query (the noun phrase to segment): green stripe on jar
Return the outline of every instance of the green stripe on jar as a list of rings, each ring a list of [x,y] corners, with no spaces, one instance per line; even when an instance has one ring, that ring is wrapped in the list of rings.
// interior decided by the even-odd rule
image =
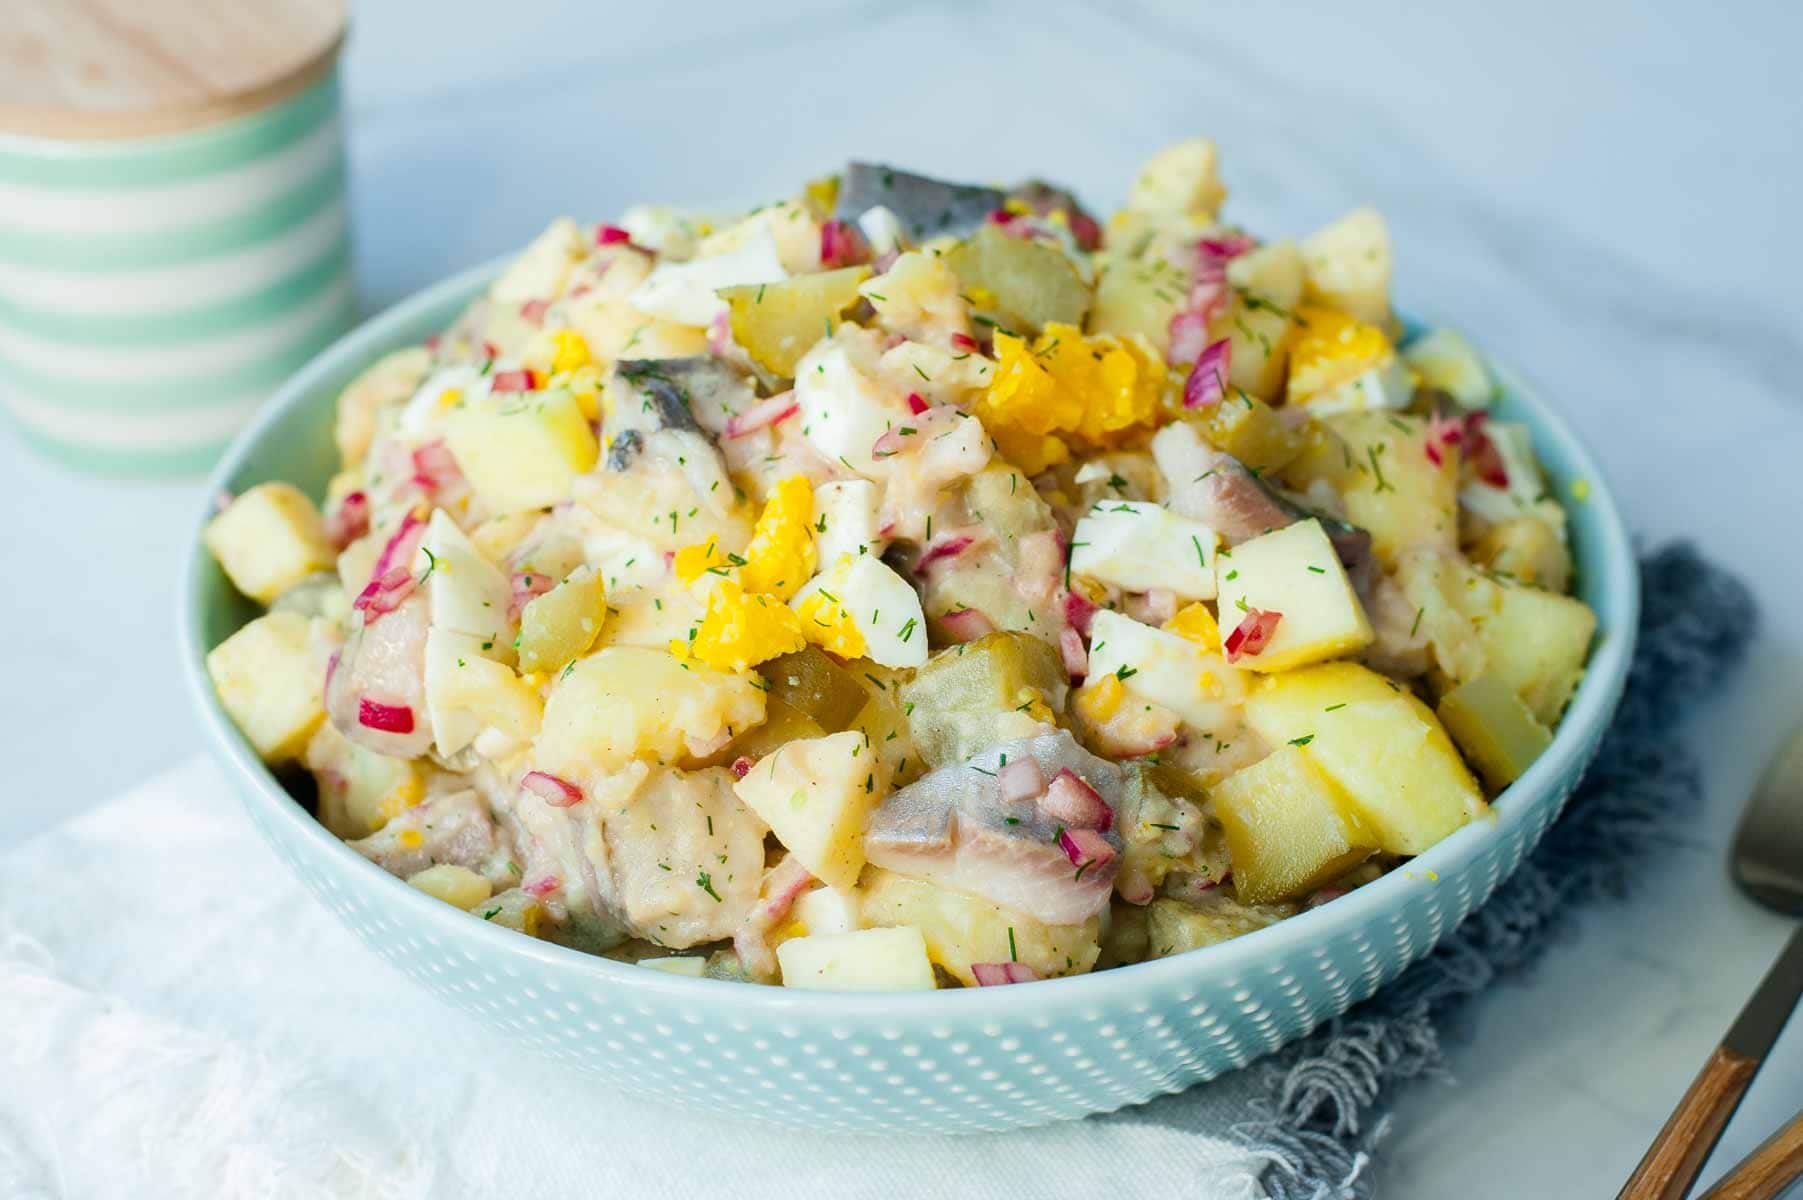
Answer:
[[[210,468],[230,441],[229,436],[190,446],[103,447],[66,439],[36,429],[0,403],[0,417],[23,442],[45,457],[84,473],[117,477],[166,478],[197,475]]]
[[[49,341],[67,342],[73,347],[103,343],[110,346],[160,345],[239,332],[295,311],[350,274],[351,248],[348,234],[312,264],[258,291],[196,308],[129,314],[74,314],[34,309],[0,294],[0,325]]]
[[[271,392],[352,324],[356,315],[356,297],[348,269],[321,294],[336,290],[338,294],[281,349],[239,366],[219,371],[205,371],[149,383],[122,384],[112,381],[72,380],[25,367],[17,362],[0,360],[0,381],[14,394],[76,410],[127,412],[148,410],[174,413],[206,407],[208,400],[262,391]],[[79,348],[71,346],[71,354],[79,354]]]
[[[281,196],[235,217],[194,226],[125,235],[57,234],[0,227],[0,263],[40,269],[100,273],[183,264],[259,245],[296,227],[339,200],[344,191],[345,171],[342,159],[335,159],[329,167],[298,183]]]
[[[235,168],[288,147],[335,118],[338,111],[338,84],[336,71],[279,106],[205,130],[119,144],[73,142],[0,135],[0,181],[46,188],[128,188],[166,184]]]

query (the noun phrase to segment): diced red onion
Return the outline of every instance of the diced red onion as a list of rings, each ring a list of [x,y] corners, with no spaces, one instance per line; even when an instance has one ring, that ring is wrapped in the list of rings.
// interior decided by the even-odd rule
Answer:
[[[353,601],[352,609],[365,613],[366,624],[380,616],[396,610],[415,590],[417,583],[409,568],[397,565],[371,581]]]
[[[980,349],[980,344],[972,337],[963,333],[952,333],[950,341],[953,348],[965,353],[974,353]]]
[[[1198,244],[1199,256],[1203,262],[1224,267],[1226,263],[1256,248],[1257,242],[1249,236],[1241,233],[1230,233],[1218,238],[1203,238]]]
[[[521,885],[521,890],[529,894],[541,899],[559,890],[562,886],[560,877],[553,875],[548,875],[526,882]]]
[[[1015,803],[1032,799],[1040,795],[1046,788],[1046,781],[1037,761],[1031,758],[1022,758],[1005,764],[997,771],[997,780],[1004,802]]]
[[[371,518],[371,505],[366,493],[358,489],[345,495],[327,520],[327,533],[334,546],[341,550],[368,532]]]
[[[1430,422],[1425,439],[1424,452],[1429,461],[1436,467],[1444,466],[1446,449],[1460,445],[1464,438],[1467,423],[1461,418],[1436,414]]]
[[[1113,825],[1113,811],[1101,794],[1069,768],[1063,768],[1039,798],[1039,808],[1050,818],[1080,831],[1107,830]]]
[[[1230,341],[1221,339],[1209,345],[1198,355],[1193,369],[1185,383],[1182,406],[1190,410],[1204,409],[1216,405],[1225,397],[1230,361]]]
[[[847,222],[829,219],[822,227],[820,241],[820,256],[823,266],[830,268],[844,267],[865,261],[869,258],[869,247],[857,229]]]
[[[1252,608],[1247,610],[1245,617],[1223,641],[1226,660],[1230,663],[1237,661],[1240,657],[1258,654],[1268,645],[1283,616],[1280,612]]]
[[[1169,340],[1169,359],[1175,362],[1192,361],[1207,347],[1208,317],[1204,312],[1193,310],[1183,310],[1174,315],[1168,324]]]
[[[799,403],[793,390],[779,393],[759,402],[743,412],[729,417],[723,426],[724,437],[735,439],[778,424],[799,412]]]
[[[930,405],[916,392],[910,392],[907,397],[907,402],[911,413],[916,415],[926,412]]]
[[[494,343],[485,340],[482,344],[482,348],[485,360],[492,362],[500,357],[500,353],[499,349]]]
[[[372,570],[372,579],[380,579],[397,567],[410,568],[424,535],[426,522],[411,509],[404,515],[401,525],[385,545]]]
[[[581,802],[584,798],[582,790],[577,786],[555,775],[536,770],[525,773],[521,781],[522,786],[554,807],[567,808]]]
[[[994,209],[988,215],[988,222],[992,224],[1005,227],[1017,221],[1020,215],[1006,209]]]
[[[1081,633],[1074,627],[1068,627],[1061,631],[1059,645],[1061,656],[1067,673],[1073,680],[1085,677],[1088,672],[1087,650]]]
[[[1483,429],[1487,415],[1482,412],[1475,412],[1466,417],[1464,437],[1467,446],[1466,457],[1478,479],[1492,487],[1505,488],[1509,487],[1509,477],[1506,465],[1498,449]]]
[[[745,755],[740,755],[730,764],[730,769],[737,778],[742,779],[748,775],[755,765],[755,760]]]
[[[1088,214],[1079,210],[1071,210],[1068,215],[1070,230],[1079,247],[1086,252],[1093,253],[1102,245],[1103,232],[1099,223]]]
[[[925,571],[932,565],[943,560],[957,557],[969,549],[976,540],[974,536],[966,534],[954,534],[940,539],[928,545],[916,564],[916,572]]]
[[[995,631],[994,625],[984,613],[974,608],[965,608],[948,612],[940,617],[940,624],[949,639],[958,643],[968,643]]]
[[[1026,964],[1011,961],[999,963],[972,963],[971,971],[979,986],[993,986],[1036,981],[1042,978],[1037,971]]]
[[[411,734],[415,727],[415,716],[412,709],[405,705],[389,705],[364,697],[359,700],[358,720],[360,725],[379,731],[400,734]]]
[[[731,328],[731,314],[729,310],[723,309],[714,316],[708,327],[707,339],[710,352],[717,357],[724,357],[730,353],[734,345]]]
[[[1173,591],[1163,588],[1153,588],[1143,593],[1140,604],[1141,618],[1146,624],[1161,625],[1170,620],[1177,614],[1177,597]]]
[[[606,246],[630,242],[631,237],[628,231],[620,227],[609,224],[602,224],[597,227],[595,238],[596,244],[600,246]]]
[[[415,449],[411,456],[414,472],[413,479],[430,497],[435,498],[454,490],[466,482],[455,457],[442,440],[435,440]]]
[[[1063,611],[1067,623],[1085,637],[1089,634],[1090,621],[1098,606],[1084,593],[1074,589],[1066,592],[1063,599]]]
[[[515,573],[510,577],[511,595],[508,613],[509,623],[517,623],[524,608],[531,600],[548,592],[555,586],[555,581],[547,574],[540,572],[525,571]]]
[[[326,668],[323,687],[323,691],[330,692],[334,676],[339,666],[342,651],[335,648],[329,656]]]
[[[1104,866],[1115,859],[1116,851],[1099,830],[1092,828],[1066,828],[1059,833],[1058,843],[1071,863],[1081,868],[1092,866]]]
[[[532,370],[525,368],[496,372],[491,380],[491,391],[498,393],[508,393],[527,392],[535,390],[537,385]]]
[[[520,311],[522,318],[531,324],[538,325],[542,324],[550,303],[543,299],[533,299],[522,304]]]

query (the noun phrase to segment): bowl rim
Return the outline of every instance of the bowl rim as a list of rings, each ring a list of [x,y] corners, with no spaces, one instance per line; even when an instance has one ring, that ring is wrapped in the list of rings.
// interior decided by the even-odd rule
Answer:
[[[1470,822],[1405,864],[1331,902],[1223,943],[1149,961],[1039,981],[1031,988],[975,988],[870,992],[795,989],[680,976],[594,955],[481,922],[407,884],[349,848],[296,802],[255,754],[220,705],[205,669],[204,599],[212,567],[200,535],[214,511],[211,498],[221,494],[269,429],[292,410],[325,399],[313,395],[323,381],[352,363],[372,363],[396,331],[431,309],[470,298],[514,256],[506,255],[454,274],[397,302],[338,339],[287,381],[230,445],[212,473],[188,541],[178,596],[178,633],[184,676],[214,758],[226,769],[245,805],[256,807],[343,874],[362,879],[421,932],[475,945],[633,997],[661,996],[692,1004],[722,1001],[745,1016],[895,1017],[1021,1019],[1024,996],[1037,1004],[1083,1005],[1120,989],[1154,991],[1205,974],[1228,972],[1325,942],[1401,908],[1409,888],[1432,885],[1513,832],[1562,780],[1580,776],[1625,687],[1637,633],[1640,595],[1637,557],[1613,493],[1589,450],[1551,406],[1513,371],[1483,357],[1502,390],[1528,410],[1536,438],[1548,437],[1589,493],[1579,501],[1593,510],[1598,546],[1579,569],[1595,575],[1599,596],[1611,599],[1620,612],[1614,627],[1600,631],[1585,672],[1549,747],[1521,778],[1492,801],[1487,817]]]

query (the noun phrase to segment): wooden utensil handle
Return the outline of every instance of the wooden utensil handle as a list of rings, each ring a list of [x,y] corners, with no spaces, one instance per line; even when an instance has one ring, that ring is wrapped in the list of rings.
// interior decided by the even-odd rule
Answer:
[[[1799,1114],[1727,1174],[1701,1200],[1774,1200],[1792,1183],[1803,1176],[1803,1112]]]
[[[1718,1045],[1618,1195],[1617,1200],[1682,1200],[1744,1094],[1757,1069],[1758,1061]]]

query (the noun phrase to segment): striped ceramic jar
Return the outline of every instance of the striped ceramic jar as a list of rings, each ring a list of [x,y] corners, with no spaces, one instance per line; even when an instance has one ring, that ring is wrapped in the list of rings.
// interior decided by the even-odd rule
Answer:
[[[260,111],[182,134],[120,141],[70,141],[0,134],[0,393],[17,429],[28,441],[76,465],[108,473],[171,473],[202,469],[279,383],[351,324],[355,311],[337,76],[328,70],[317,82]]]

